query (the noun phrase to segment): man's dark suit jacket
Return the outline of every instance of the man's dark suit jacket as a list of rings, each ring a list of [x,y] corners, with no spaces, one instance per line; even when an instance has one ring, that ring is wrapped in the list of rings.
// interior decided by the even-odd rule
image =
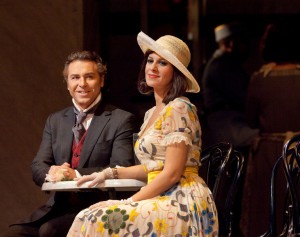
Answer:
[[[82,174],[90,174],[93,172],[99,171],[108,166],[129,166],[134,164],[133,147],[132,137],[134,130],[135,117],[130,113],[119,109],[111,105],[105,104],[102,100],[95,112],[89,128],[87,134],[82,150],[79,163],[77,170]],[[52,114],[48,118],[44,130],[41,144],[36,156],[31,164],[33,179],[38,186],[42,186],[45,176],[52,165],[61,165],[65,162],[71,163],[73,138],[72,128],[75,123],[74,107],[70,107]],[[34,212],[28,217],[20,221],[19,224],[33,222],[39,220],[55,208],[59,212],[72,212],[76,213],[92,204],[109,198],[108,193],[97,190],[92,192],[52,192],[50,198],[46,204]]]

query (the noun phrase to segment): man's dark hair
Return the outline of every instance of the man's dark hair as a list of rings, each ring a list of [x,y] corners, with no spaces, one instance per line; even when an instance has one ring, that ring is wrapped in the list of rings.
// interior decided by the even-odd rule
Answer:
[[[104,79],[107,72],[107,68],[102,59],[96,52],[88,51],[79,51],[71,53],[69,56],[68,56],[64,66],[63,75],[65,80],[67,80],[68,74],[68,68],[71,62],[78,60],[83,61],[90,61],[95,62],[97,66],[97,70],[100,76],[100,77],[104,76]]]

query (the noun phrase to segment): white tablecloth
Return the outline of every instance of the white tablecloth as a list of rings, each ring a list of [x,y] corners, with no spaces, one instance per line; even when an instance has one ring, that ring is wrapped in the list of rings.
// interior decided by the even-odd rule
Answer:
[[[96,188],[104,190],[114,189],[117,191],[133,191],[138,190],[142,187],[146,185],[146,183],[133,179],[108,179],[110,180],[105,180],[104,182],[93,187],[91,188]],[[85,183],[78,187],[76,184],[77,181],[61,181],[59,182],[45,182],[42,186],[42,190],[45,191],[77,191],[89,189],[88,185],[91,181]]]

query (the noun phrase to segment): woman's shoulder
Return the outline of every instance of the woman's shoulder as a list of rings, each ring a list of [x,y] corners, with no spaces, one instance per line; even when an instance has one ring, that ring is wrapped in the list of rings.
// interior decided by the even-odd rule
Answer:
[[[177,107],[180,106],[187,106],[191,109],[196,109],[196,106],[188,99],[190,98],[184,97],[183,96],[181,97],[175,98],[175,99],[169,102],[169,106],[173,106],[171,107],[175,106]]]

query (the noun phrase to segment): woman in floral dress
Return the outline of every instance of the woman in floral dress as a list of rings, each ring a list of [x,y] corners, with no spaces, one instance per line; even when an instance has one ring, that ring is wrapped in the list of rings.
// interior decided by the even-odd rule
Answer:
[[[137,179],[143,181],[147,181],[147,185],[127,200],[110,200],[97,203],[79,213],[75,219],[69,231],[68,236],[87,236],[91,237],[102,236],[145,236],[154,237],[158,236],[173,237],[192,236],[196,237],[211,236],[218,236],[218,225],[217,212],[211,192],[201,177],[197,176],[200,163],[201,137],[201,130],[195,106],[187,98],[183,96],[185,92],[197,93],[200,89],[197,82],[187,68],[191,57],[188,46],[181,40],[173,36],[167,35],[161,37],[155,41],[141,31],[136,39],[145,56],[138,83],[138,88],[141,93],[146,94],[153,93],[156,105],[145,113],[144,122],[138,135],[139,137],[135,144],[135,152],[142,165],[129,167],[108,168],[100,172],[83,177],[78,180],[78,185],[91,180],[90,187],[108,179],[116,178],[123,179]]]

